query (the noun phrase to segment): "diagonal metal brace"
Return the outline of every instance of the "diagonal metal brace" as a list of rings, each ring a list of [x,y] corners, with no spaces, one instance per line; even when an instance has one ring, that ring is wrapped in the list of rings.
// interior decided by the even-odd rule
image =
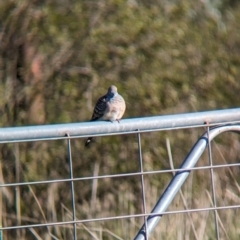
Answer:
[[[191,172],[185,169],[194,167],[204,151],[208,145],[208,138],[210,142],[218,135],[224,132],[235,132],[240,133],[240,125],[227,125],[225,126],[217,127],[210,130],[200,137],[200,138],[193,147],[183,162],[180,168],[185,170],[179,170],[173,178],[153,209],[151,213],[155,215],[153,216],[149,215],[147,222],[147,230],[148,236],[152,232],[160,220],[163,214],[167,209],[190,173]],[[146,240],[145,223],[137,234],[134,240]]]

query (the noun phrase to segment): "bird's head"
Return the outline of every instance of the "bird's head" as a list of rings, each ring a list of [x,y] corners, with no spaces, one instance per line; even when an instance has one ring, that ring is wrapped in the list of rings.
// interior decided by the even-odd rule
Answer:
[[[112,96],[117,95],[118,94],[117,89],[117,87],[113,85],[111,85],[108,90],[108,91],[107,95]]]

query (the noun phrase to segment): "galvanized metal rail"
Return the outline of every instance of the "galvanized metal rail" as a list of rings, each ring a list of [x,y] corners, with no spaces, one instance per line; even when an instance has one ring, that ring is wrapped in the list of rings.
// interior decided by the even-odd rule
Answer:
[[[149,132],[153,131],[186,128],[199,127],[204,126],[207,121],[210,126],[236,122],[240,121],[240,108],[236,108],[234,109],[200,112],[192,113],[188,113],[140,118],[122,119],[120,123],[114,122],[115,123],[101,121],[64,124],[58,124],[35,126],[29,126],[1,128],[0,131],[0,143],[15,142],[38,141],[42,140],[65,139],[68,134],[71,138],[75,138],[91,136],[99,136],[114,135],[136,133],[136,131],[141,132]]]

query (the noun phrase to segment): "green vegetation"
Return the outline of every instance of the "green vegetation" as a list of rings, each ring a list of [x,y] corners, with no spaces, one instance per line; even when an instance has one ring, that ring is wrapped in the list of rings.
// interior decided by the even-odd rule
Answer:
[[[239,107],[240,98],[240,3],[234,0],[208,1],[179,0],[175,1],[99,0],[45,1],[9,0],[0,2],[0,107],[1,127],[86,121],[90,118],[96,99],[102,95],[111,84],[115,84],[126,101],[127,109],[126,118]],[[70,187],[68,183],[61,183],[26,187],[1,189],[0,202],[2,225],[32,224],[41,222],[71,220],[71,202]],[[1,144],[0,149],[1,168],[0,175],[1,182],[32,181],[68,178],[67,143],[62,141],[12,144]],[[94,184],[90,181],[75,183],[77,219],[142,213],[140,177],[132,177],[125,179],[103,179],[98,181],[95,195],[93,189]],[[74,177],[133,172],[139,171],[136,135],[100,137],[90,149],[84,149],[84,139],[77,139],[72,141]],[[184,158],[204,129],[194,129],[168,132],[147,133],[142,135],[144,170],[170,169],[165,140],[170,139],[175,167],[179,166]],[[185,215],[165,216],[150,239],[215,239],[213,212],[192,213],[191,219]],[[142,224],[142,219],[123,220],[92,223],[78,226],[78,239],[132,239]],[[182,190],[189,208],[211,207],[209,171],[193,172]],[[239,204],[239,168],[214,170],[218,204],[219,206]],[[3,239],[72,239],[72,229],[68,226],[3,232]],[[213,145],[214,164],[238,162],[240,152],[238,135],[226,134],[217,139]],[[221,239],[239,239],[239,209],[219,211]],[[149,212],[171,178],[171,174],[147,176],[145,180],[147,195],[147,207]],[[183,209],[182,199],[179,194],[169,210]],[[208,164],[207,154],[201,160],[199,165]]]

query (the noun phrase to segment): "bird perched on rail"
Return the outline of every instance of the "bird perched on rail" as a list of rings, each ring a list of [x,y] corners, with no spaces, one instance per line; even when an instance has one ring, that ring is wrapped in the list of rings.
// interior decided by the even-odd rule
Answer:
[[[110,86],[107,93],[103,96],[99,98],[94,109],[92,117],[90,121],[104,120],[113,122],[115,120],[119,122],[122,117],[124,113],[126,108],[125,101],[121,95],[117,92],[117,87],[113,85],[111,86]],[[93,137],[89,137],[85,143],[85,147],[89,145]]]

